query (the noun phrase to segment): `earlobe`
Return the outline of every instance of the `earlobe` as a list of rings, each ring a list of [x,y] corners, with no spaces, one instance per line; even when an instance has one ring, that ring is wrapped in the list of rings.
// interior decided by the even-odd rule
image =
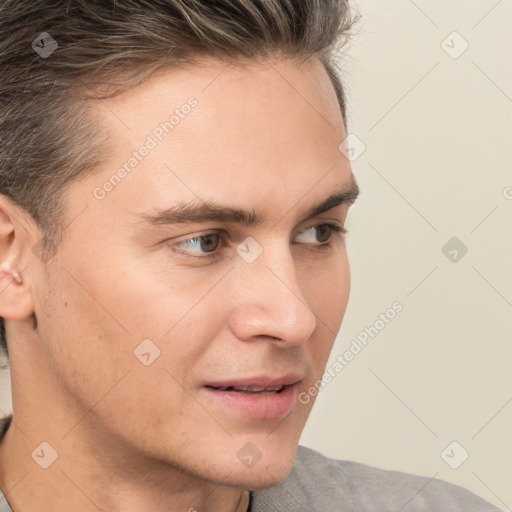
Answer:
[[[19,284],[22,284],[23,282],[23,281],[20,274],[16,271],[12,271],[11,274],[12,275],[14,280]]]
[[[29,284],[22,275],[25,268],[20,268],[23,258],[22,250],[26,245],[24,238],[28,232],[18,223],[17,218],[23,215],[13,212],[17,207],[0,194],[0,316],[6,319],[24,319],[29,317],[33,314],[34,308],[32,295]]]
[[[11,270],[7,270],[2,266],[0,269],[0,316],[6,319],[21,319],[28,318],[33,312],[33,305],[32,296],[19,272]]]
[[[0,270],[5,274],[12,276],[12,279],[18,284],[22,284],[23,280],[20,274],[17,270],[10,269],[8,261],[4,261],[0,266]]]

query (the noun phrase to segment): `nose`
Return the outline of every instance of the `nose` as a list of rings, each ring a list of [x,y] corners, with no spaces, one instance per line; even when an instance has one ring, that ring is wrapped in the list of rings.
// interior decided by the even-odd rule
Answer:
[[[298,281],[295,264],[288,246],[282,250],[276,251],[265,250],[259,258],[251,264],[241,262],[236,274],[238,292],[236,306],[230,317],[230,328],[239,340],[248,341],[264,338],[270,339],[277,345],[290,347],[302,344],[310,338],[316,328],[316,317],[303,294]]]

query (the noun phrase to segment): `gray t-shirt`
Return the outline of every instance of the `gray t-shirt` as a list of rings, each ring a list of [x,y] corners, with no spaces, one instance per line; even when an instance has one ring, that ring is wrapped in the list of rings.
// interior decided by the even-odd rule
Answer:
[[[359,463],[328,458],[315,451],[305,447],[299,446],[295,463],[289,475],[277,485],[268,489],[251,492],[250,512],[497,512],[501,510],[486,502],[477,496],[462,488],[440,480],[395,471],[376,468]],[[3,494],[0,489],[0,512],[13,512]],[[0,438],[8,428],[11,417],[0,419]]]

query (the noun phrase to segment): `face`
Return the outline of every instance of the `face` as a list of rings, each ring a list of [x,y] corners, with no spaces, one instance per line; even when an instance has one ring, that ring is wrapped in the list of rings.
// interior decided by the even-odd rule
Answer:
[[[68,188],[65,198],[69,225],[59,250],[34,279],[35,313],[42,342],[41,367],[50,370],[75,434],[93,437],[98,446],[114,446],[213,482],[255,489],[274,485],[286,475],[292,464],[299,438],[314,400],[302,405],[296,398],[321,378],[348,301],[349,269],[342,230],[349,204],[352,176],[348,161],[337,148],[346,137],[335,94],[320,63],[315,60],[300,65],[290,60],[235,68],[211,60],[191,70],[160,73],[144,84],[110,100],[91,105],[112,133],[113,149],[102,167]]]

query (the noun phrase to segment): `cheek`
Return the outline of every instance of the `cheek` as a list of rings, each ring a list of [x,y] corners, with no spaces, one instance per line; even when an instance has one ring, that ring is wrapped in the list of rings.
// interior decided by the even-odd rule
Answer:
[[[349,297],[350,287],[350,273],[348,259],[344,249],[321,265],[310,266],[302,274],[302,290],[307,301],[317,318],[316,331],[313,337],[307,345],[307,351],[314,367],[313,375],[311,377],[311,384],[321,377],[323,373],[337,334],[340,328],[346,309]]]
[[[330,258],[318,264],[311,264],[299,269],[301,288],[307,302],[317,317],[317,324],[318,328],[324,327],[335,336],[340,327],[348,302],[350,290],[350,271],[346,252],[343,248]]]
[[[215,334],[220,313],[221,296],[214,290],[200,301],[205,292],[186,294],[186,309],[172,305],[174,290],[170,289],[159,297],[155,292],[153,300],[140,300],[137,282],[124,282],[122,286],[92,280],[92,275],[80,274],[81,282],[89,294],[64,272],[52,279],[51,291],[42,302],[40,328],[46,366],[53,369],[55,383],[71,397],[68,410],[69,425],[73,425],[86,411],[94,409],[94,419],[108,424],[108,428],[129,437],[129,433],[145,426],[148,417],[153,417],[155,424],[166,425],[171,422],[179,428],[187,423],[187,417],[201,417],[203,421],[208,420],[183,391],[183,386],[197,378],[193,369],[205,355],[209,343]],[[151,339],[155,345],[146,345],[138,352],[139,360],[133,351],[145,339]],[[133,320],[125,331],[114,316]],[[152,363],[145,365],[142,361],[147,352]],[[103,298],[101,305],[93,296]],[[154,350],[160,351],[154,360]],[[162,321],[155,320],[159,314]],[[123,304],[116,297],[123,298]]]

